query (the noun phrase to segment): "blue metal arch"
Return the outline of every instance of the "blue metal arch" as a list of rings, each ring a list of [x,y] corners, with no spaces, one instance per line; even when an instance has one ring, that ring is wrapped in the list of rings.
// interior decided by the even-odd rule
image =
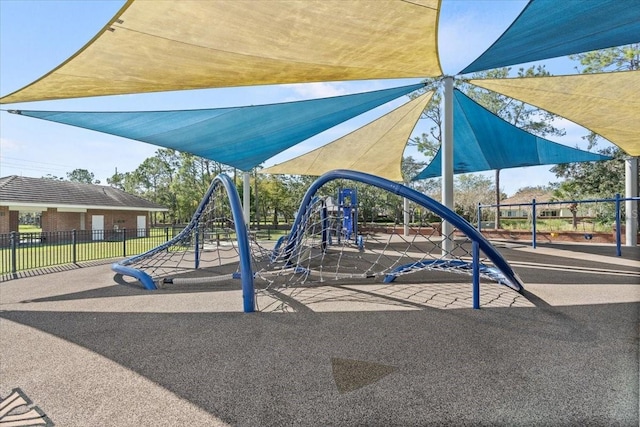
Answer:
[[[141,270],[131,267],[135,262],[149,257],[168,248],[192,232],[197,225],[211,197],[219,185],[224,185],[230,204],[236,232],[240,262],[240,270],[242,286],[244,312],[253,312],[255,308],[255,299],[253,277],[251,266],[251,257],[249,240],[241,202],[236,188],[231,179],[225,174],[220,174],[214,178],[188,225],[174,238],[144,253],[113,264],[111,268],[118,273],[136,278],[141,282],[145,289],[152,290],[158,289],[150,275]]]
[[[290,237],[284,255],[289,258],[303,237],[299,232],[301,224],[308,215],[307,211],[313,203],[313,197],[320,187],[331,181],[338,179],[348,179],[377,187],[408,199],[430,210],[444,219],[460,230],[473,241],[477,243],[479,247],[508,281],[507,285],[518,291],[524,290],[522,282],[505,259],[481,233],[463,218],[450,209],[433,199],[408,187],[380,177],[361,172],[348,170],[335,170],[326,173],[317,179],[310,187],[303,198],[298,214],[292,227]]]

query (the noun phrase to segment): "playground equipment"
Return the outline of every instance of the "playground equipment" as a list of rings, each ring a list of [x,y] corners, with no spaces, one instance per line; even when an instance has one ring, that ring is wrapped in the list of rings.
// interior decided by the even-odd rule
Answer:
[[[112,268],[115,272],[136,278],[146,290],[155,290],[167,283],[219,282],[231,279],[240,279],[242,284],[244,312],[254,311],[254,294],[249,239],[238,193],[231,179],[224,173],[214,179],[188,225],[176,236],[167,242],[149,251],[113,264]],[[192,274],[200,271],[206,274]]]
[[[355,188],[344,188],[339,190],[339,206],[342,212],[343,217],[342,220],[342,235],[348,240],[357,235],[357,222],[358,218],[357,203],[358,205],[357,196],[357,192]]]
[[[331,220],[327,219],[326,244],[333,245],[334,236],[337,241],[340,245],[343,239],[352,240],[357,243],[358,247],[362,250],[364,242],[363,237],[358,234],[358,200],[356,188],[338,188],[337,206],[333,203],[333,197],[328,197],[324,198],[326,209],[325,215],[332,216]]]
[[[336,170],[322,176],[310,186],[302,201],[291,231],[274,245],[249,238],[236,190],[227,175],[216,177],[190,223],[178,236],[153,250],[113,265],[114,271],[137,278],[149,290],[170,284],[238,281],[242,283],[244,312],[255,310],[255,295],[281,288],[292,288],[329,281],[348,283],[363,281],[385,283],[399,282],[447,284],[440,273],[458,273],[473,276],[473,306],[479,309],[479,292],[480,278],[496,281],[517,291],[522,291],[522,282],[497,250],[468,222],[436,201],[407,187],[382,178],[355,171]],[[339,203],[340,209],[327,209],[325,184],[338,180],[341,188],[352,189],[357,185],[409,200],[452,224],[455,233],[443,237],[437,228],[419,225],[411,226],[408,235],[391,232],[368,232],[359,242],[357,238],[345,238],[338,243],[330,244],[330,223],[340,223],[348,237],[358,236],[355,221],[354,192],[340,191],[344,198]],[[443,251],[443,241],[448,240],[450,251]]]

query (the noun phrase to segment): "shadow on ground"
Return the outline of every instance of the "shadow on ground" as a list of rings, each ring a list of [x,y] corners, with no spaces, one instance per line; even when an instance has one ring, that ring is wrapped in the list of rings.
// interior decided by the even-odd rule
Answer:
[[[236,425],[588,425],[638,425],[638,325],[640,304],[608,304],[591,306],[465,310],[428,309],[395,312],[301,313],[274,314],[184,313],[126,313],[3,311],[0,317],[47,332],[102,355],[138,373],[231,424]],[[366,373],[375,369],[380,375],[371,380]],[[351,362],[362,369],[345,369]]]

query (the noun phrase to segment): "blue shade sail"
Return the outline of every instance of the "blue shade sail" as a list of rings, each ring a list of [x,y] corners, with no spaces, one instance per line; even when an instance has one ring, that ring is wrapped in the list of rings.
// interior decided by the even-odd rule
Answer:
[[[273,156],[309,138],[358,115],[423,87],[423,83],[350,95],[293,102],[253,106],[196,110],[125,112],[66,112],[23,110],[11,111],[22,115],[75,126],[144,142],[189,153],[247,171]]]
[[[640,1],[636,0],[531,0],[519,16],[492,46],[459,74],[463,74],[534,61],[640,42]]]
[[[454,140],[453,157],[455,174],[530,166],[592,161],[612,160],[610,157],[565,146],[531,134],[505,121],[475,102],[458,90],[454,90]],[[441,176],[441,152],[440,149],[429,165],[412,180],[417,180]]]

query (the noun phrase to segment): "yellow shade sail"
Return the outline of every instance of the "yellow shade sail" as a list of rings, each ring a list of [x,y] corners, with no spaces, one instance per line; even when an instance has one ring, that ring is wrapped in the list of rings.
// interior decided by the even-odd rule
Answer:
[[[437,26],[440,0],[285,0],[258,1],[254,0],[207,0],[153,1],[129,0],[118,13],[96,36],[71,58],[35,82],[0,99],[0,103],[11,103],[120,94],[286,83],[440,76],[442,74],[437,52]]]
[[[432,90],[401,106],[389,113],[349,134],[311,152],[274,166],[258,171],[267,174],[286,174],[319,176],[329,171],[337,169],[348,169],[368,173],[399,182],[403,180],[401,168],[403,153],[408,140],[423,111],[433,95]]]
[[[562,76],[502,79],[471,79],[470,83],[511,97],[541,108],[568,119],[600,135],[619,147],[628,154],[634,156],[640,156],[640,71],[628,71],[624,72]]]

